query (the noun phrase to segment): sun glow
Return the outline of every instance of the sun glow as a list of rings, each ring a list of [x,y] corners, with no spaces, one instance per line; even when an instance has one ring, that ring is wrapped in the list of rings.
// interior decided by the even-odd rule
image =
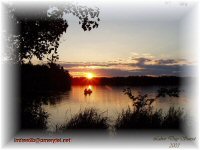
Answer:
[[[92,86],[90,85],[89,84],[88,89],[92,90]]]
[[[94,76],[95,75],[91,73],[87,73],[86,76],[88,79],[92,79]]]

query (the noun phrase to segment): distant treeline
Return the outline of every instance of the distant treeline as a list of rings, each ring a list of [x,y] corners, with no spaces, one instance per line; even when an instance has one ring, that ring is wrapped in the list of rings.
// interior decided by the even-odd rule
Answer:
[[[141,86],[158,85],[180,85],[182,81],[183,79],[184,81],[184,77],[168,76],[153,77],[147,76],[130,76],[128,77],[110,77],[112,78],[104,77],[98,77],[91,79],[93,80],[88,80],[87,78],[83,77],[78,77],[72,78],[72,84],[75,85],[89,85],[87,84],[96,85],[112,85],[116,86],[121,85],[126,85]]]
[[[53,63],[47,63],[49,64],[40,65],[24,64],[20,65],[20,77],[21,83],[20,81],[21,87],[21,92],[35,92],[54,91],[64,91],[70,89],[71,85],[71,77],[69,73],[61,66],[57,64]]]

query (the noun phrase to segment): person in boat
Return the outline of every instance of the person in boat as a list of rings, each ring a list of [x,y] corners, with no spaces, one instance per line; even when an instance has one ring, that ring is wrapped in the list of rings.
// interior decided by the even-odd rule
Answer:
[[[85,94],[91,94],[92,92],[92,90],[90,89],[85,88],[84,93]]]

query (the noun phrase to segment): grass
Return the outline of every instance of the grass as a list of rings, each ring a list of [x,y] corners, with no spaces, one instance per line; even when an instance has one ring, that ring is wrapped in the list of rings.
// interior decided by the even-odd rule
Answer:
[[[129,107],[127,110],[123,110],[121,114],[120,113],[113,127],[117,130],[115,131],[122,129],[180,129],[181,123],[183,120],[183,112],[180,108],[176,109],[172,106],[165,114],[161,109],[154,111],[152,110],[154,109],[148,109],[139,111],[133,110]],[[90,109],[85,109],[84,111],[80,112],[73,117],[64,125],[60,127],[59,126],[59,130],[78,129],[107,129],[112,126],[108,123],[108,117],[105,117],[98,113],[96,109],[92,108],[88,108]]]
[[[85,109],[84,111],[80,112],[70,119],[68,123],[65,125],[60,128],[64,129],[108,129],[109,126],[108,121],[108,117],[105,117],[98,113],[96,109],[92,108],[88,108],[90,109]]]
[[[177,129],[181,127],[181,124],[184,120],[183,112],[180,108],[176,109],[173,107],[171,107],[163,119],[162,123],[162,127],[164,128]]]
[[[161,109],[157,111],[147,110],[138,111],[132,110],[129,108],[121,113],[118,117],[116,121],[114,126],[116,130],[123,129],[180,129],[181,121],[183,121],[183,112],[180,108],[178,109],[173,108],[175,107],[171,107],[166,114],[163,113]]]
[[[184,119],[183,118],[183,112],[180,108],[176,109],[174,107],[170,107],[167,113],[163,113],[162,109],[154,111],[153,112],[153,108],[152,103],[158,99],[156,98],[168,96],[171,97],[179,97],[180,90],[177,88],[173,88],[169,89],[165,88],[160,88],[162,89],[158,90],[158,94],[156,97],[150,98],[147,94],[143,95],[138,94],[140,95],[135,96],[130,88],[124,89],[124,94],[128,96],[133,103],[133,107],[134,109],[132,110],[129,108],[121,113],[118,117],[116,121],[114,126],[116,130],[121,129],[180,129],[181,125],[181,123]]]

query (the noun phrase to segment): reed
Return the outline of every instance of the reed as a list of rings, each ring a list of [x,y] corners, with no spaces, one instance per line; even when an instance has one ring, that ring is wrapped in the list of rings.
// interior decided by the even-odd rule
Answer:
[[[85,109],[84,111],[80,112],[70,119],[68,123],[61,128],[64,129],[108,129],[109,126],[108,121],[108,117],[102,116],[102,114],[99,114],[96,109],[92,108],[88,108],[90,109]]]

